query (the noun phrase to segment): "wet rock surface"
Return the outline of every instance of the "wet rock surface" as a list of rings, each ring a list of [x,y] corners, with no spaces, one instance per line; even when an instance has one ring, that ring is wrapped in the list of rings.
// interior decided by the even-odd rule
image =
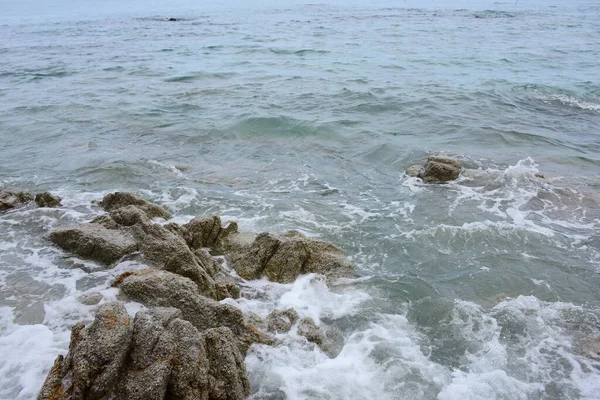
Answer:
[[[292,283],[300,274],[315,273],[324,275],[330,278],[351,277],[355,274],[353,266],[339,248],[327,242],[309,238],[296,231],[291,231],[279,236],[268,233],[261,233],[248,245],[243,245],[237,248],[233,248],[225,256],[230,264],[240,276],[246,279],[256,279],[265,276],[272,281],[282,283]]]
[[[234,400],[246,398],[249,394],[249,386],[242,356],[233,341],[233,335],[228,328],[223,327],[200,332],[189,322],[181,319],[181,311],[170,308],[159,308],[138,312],[132,322],[123,305],[115,302],[103,306],[90,326],[86,327],[82,324],[75,325],[72,330],[69,352],[66,357],[58,356],[37,398],[41,400],[112,399],[177,399]]]
[[[40,207],[57,207],[61,205],[61,198],[58,196],[52,195],[51,193],[47,192],[43,192],[35,195],[35,200],[36,204]]]
[[[84,258],[89,258],[102,263],[110,264],[131,253],[138,249],[138,245],[131,235],[125,232],[114,229],[107,229],[103,225],[95,223],[89,223],[56,230],[50,234],[50,240],[55,244],[64,249],[72,252]]]
[[[436,155],[429,157],[426,163],[418,173],[418,177],[422,179],[426,183],[443,183],[454,180],[458,178],[462,169],[462,164],[457,160],[444,156]]]
[[[180,310],[184,319],[190,321],[195,327],[201,331],[222,326],[228,327],[236,336],[236,340],[241,351],[245,354],[250,344],[258,342],[267,343],[271,342],[270,338],[245,323],[242,311],[234,306],[217,302],[202,295],[193,281],[180,275],[153,269],[149,269],[130,274],[123,279],[119,286],[122,292],[130,298],[147,306],[170,307]]]

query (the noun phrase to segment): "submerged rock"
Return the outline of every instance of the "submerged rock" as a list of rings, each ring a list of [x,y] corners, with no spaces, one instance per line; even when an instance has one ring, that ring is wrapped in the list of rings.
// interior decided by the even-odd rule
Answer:
[[[293,308],[289,308],[284,310],[274,310],[268,315],[267,320],[267,329],[269,332],[280,333],[285,333],[289,331],[294,323],[296,323],[299,317],[297,312]]]
[[[14,208],[18,206],[23,205],[32,201],[34,197],[28,192],[22,191],[0,190],[0,211],[3,211]]]
[[[85,294],[79,297],[78,299],[82,304],[87,305],[95,305],[99,303],[103,298],[103,295],[99,292],[93,292],[91,293]]]
[[[137,250],[138,245],[132,236],[122,231],[113,229],[108,229],[103,225],[95,223],[88,223],[70,227],[64,228],[53,231],[50,235],[51,241],[63,249],[70,251],[82,257],[91,259],[106,264],[110,264],[118,260],[124,256]]]
[[[227,328],[212,329],[201,333],[189,322],[182,319],[180,311],[172,308],[159,308],[137,313],[132,325],[124,306],[119,303],[108,303],[100,309],[93,323],[88,327],[78,323],[72,330],[68,357],[58,356],[38,396],[38,400],[85,400],[106,399],[125,400],[168,399],[241,400],[249,395],[248,380],[242,357],[234,341],[233,333]]]
[[[303,336],[309,341],[320,347],[322,351],[330,357],[333,358],[339,354],[343,347],[343,338],[341,332],[333,327],[324,325],[319,327],[312,318],[307,317],[300,320],[297,331],[298,335]]]
[[[51,193],[47,192],[44,192],[36,194],[35,199],[36,204],[40,207],[57,207],[61,205],[61,198],[58,196],[52,195]]]
[[[422,179],[426,183],[443,183],[454,180],[458,178],[462,169],[462,164],[457,160],[444,156],[437,155],[433,156],[430,156],[424,166],[419,172],[418,177]]]
[[[271,281],[283,283],[292,283],[300,274],[315,273],[324,275],[330,278],[348,277],[355,276],[354,267],[339,248],[328,242],[308,238],[296,231],[289,231],[279,237],[269,233],[260,233],[251,244],[233,248],[225,255],[230,264],[240,276],[246,279],[257,279],[265,275]]]
[[[411,165],[405,170],[406,175],[413,177],[419,177],[419,175],[423,169],[425,167],[422,165]]]

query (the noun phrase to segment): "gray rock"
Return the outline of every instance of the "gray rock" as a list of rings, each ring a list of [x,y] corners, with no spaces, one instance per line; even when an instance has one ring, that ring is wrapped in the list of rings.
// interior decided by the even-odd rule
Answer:
[[[91,293],[85,294],[79,297],[79,300],[82,304],[87,305],[95,305],[99,303],[103,298],[102,294],[98,292],[93,292]]]
[[[173,216],[163,208],[155,204],[141,198],[134,194],[126,192],[116,192],[107,194],[99,204],[107,211],[112,211],[126,206],[133,205],[137,207],[145,213],[150,219],[158,217],[168,220]]]
[[[100,309],[93,323],[87,328],[81,323],[74,326],[72,330],[69,353],[66,359],[59,355],[45,382],[37,399],[59,400],[63,399],[76,400],[83,400],[108,399],[118,384],[119,376],[125,363],[131,339],[130,319],[123,305],[116,303],[108,303]]]
[[[145,258],[152,266],[172,272],[188,278],[196,283],[204,295],[214,299],[228,297],[227,294],[220,291],[217,293],[216,283],[209,272],[211,267],[214,267],[211,260],[207,261],[208,265],[201,265],[202,260],[195,255],[182,238],[161,226],[157,224],[139,224],[134,227],[134,234],[140,244],[140,250]]]
[[[250,345],[257,342],[264,343],[272,343],[271,339],[251,326],[246,324],[241,310],[229,304],[223,304],[201,295],[197,285],[189,279],[179,275],[164,271],[149,269],[130,274],[123,279],[119,286],[122,292],[130,298],[147,306],[162,307],[172,307],[180,310],[184,319],[190,322],[201,331],[212,328],[223,326],[230,328],[236,336],[236,340],[241,351],[245,354]]]
[[[327,242],[308,238],[296,231],[290,231],[279,237],[268,233],[261,233],[254,240],[251,245],[240,246],[225,255],[230,264],[243,279],[255,279],[265,276],[270,280],[282,283],[292,283],[300,274],[315,273],[324,275],[330,278],[350,277],[355,275],[354,267],[339,248]]]
[[[57,207],[61,205],[61,198],[58,196],[52,195],[51,193],[47,192],[43,192],[35,195],[35,201],[39,207]]]
[[[221,217],[214,215],[209,216],[201,216],[193,218],[191,221],[183,226],[190,235],[188,243],[191,247],[195,249],[208,247],[214,249],[218,252],[221,252],[222,241],[232,234],[237,232],[237,223],[231,221],[226,227],[222,227]]]
[[[234,344],[235,339],[231,330],[225,326],[204,331],[202,334],[205,339],[210,368],[209,375],[210,400],[241,400],[247,398],[250,393],[250,386],[245,367],[244,359],[238,349]]]
[[[33,199],[31,193],[23,191],[0,190],[0,211],[4,211],[19,206],[23,205],[32,201]]]
[[[109,213],[110,218],[118,225],[127,227],[132,226],[138,224],[149,224],[151,223],[150,219],[144,211],[137,206],[133,205],[130,205],[111,210]]]
[[[107,229],[103,225],[95,223],[87,223],[56,230],[50,234],[50,238],[53,243],[64,249],[72,252],[82,257],[92,259],[106,264],[110,264],[118,260],[125,255],[133,252],[138,249],[138,245],[131,235],[119,230]]]
[[[436,155],[437,156],[430,156],[422,170],[420,171],[418,176],[426,183],[444,183],[458,178],[462,169],[462,164],[458,161],[448,157]]]
[[[270,313],[267,318],[267,329],[269,332],[280,333],[284,333],[289,331],[294,323],[298,320],[298,314],[293,308],[289,308],[285,310],[275,310]]]

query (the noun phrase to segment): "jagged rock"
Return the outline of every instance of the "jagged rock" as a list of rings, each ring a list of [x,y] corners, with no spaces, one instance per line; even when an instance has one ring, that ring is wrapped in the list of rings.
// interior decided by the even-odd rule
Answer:
[[[200,265],[201,261],[190,249],[182,238],[161,226],[157,224],[139,224],[134,227],[134,234],[140,244],[140,250],[146,260],[150,262],[154,267],[162,269],[181,275],[190,279],[196,283],[204,295],[213,299],[228,297],[222,290],[217,293],[216,283],[208,271],[212,265]]]
[[[269,332],[280,333],[284,333],[289,331],[294,323],[298,320],[298,314],[293,308],[289,308],[285,310],[274,310],[268,315],[267,320],[267,329]]]
[[[136,272],[125,277],[119,287],[128,297],[147,306],[164,307],[174,307],[181,311],[184,319],[190,321],[195,327],[201,331],[212,328],[223,326],[230,328],[235,335],[241,351],[245,354],[249,346],[254,342],[270,343],[271,339],[259,332],[250,325],[246,324],[241,310],[231,305],[217,302],[201,295],[197,285],[189,279],[179,275],[164,271],[149,269]]]
[[[98,292],[93,292],[91,293],[85,294],[79,297],[79,300],[82,304],[87,305],[95,305],[99,303],[103,298],[102,294]]]
[[[323,352],[332,358],[336,357],[341,351],[343,347],[343,338],[341,332],[333,327],[324,325],[322,326],[318,326],[311,317],[304,317],[298,324],[297,331],[298,335],[303,336],[310,342],[314,343],[321,348]]]
[[[161,207],[155,204],[143,199],[136,195],[126,192],[117,192],[109,194],[104,197],[100,204],[105,210],[109,212],[126,206],[133,205],[137,207],[145,213],[150,219],[158,217],[163,218],[167,220],[172,218],[171,214]]]
[[[448,157],[436,155],[438,156],[430,156],[422,170],[420,171],[418,176],[426,183],[442,183],[453,180],[458,178],[462,169],[462,164],[458,161]]]
[[[225,254],[228,261],[238,274],[245,279],[256,279],[266,275],[269,280],[283,283],[292,283],[300,274],[317,273],[333,278],[354,276],[354,267],[344,256],[339,248],[327,242],[308,238],[296,231],[290,231],[278,237],[269,233],[261,233],[254,240],[251,245],[242,246]]]
[[[68,357],[57,358],[38,396],[38,400],[91,400],[100,399],[129,400],[160,400],[165,399],[198,400],[241,400],[249,395],[248,380],[242,358],[231,330],[225,327],[207,330],[201,334],[190,322],[181,319],[181,311],[171,308],[159,308],[138,312],[131,327],[130,319],[123,305],[119,303],[109,303],[100,309],[93,323],[87,329],[82,323],[73,327]]]
[[[42,192],[35,195],[35,201],[39,207],[57,207],[61,205],[61,198],[58,196],[52,195],[51,193],[47,192]]]
[[[228,327],[221,327],[206,330],[202,334],[206,342],[207,353],[210,367],[209,374],[210,400],[231,400],[244,399],[248,397],[250,393],[250,386],[246,371],[243,357],[235,344],[235,338],[233,333]]]
[[[107,398],[117,385],[120,373],[125,362],[131,338],[130,318],[122,304],[116,303],[108,303],[100,309],[93,323],[87,328],[81,323],[75,325],[72,329],[69,353],[66,358],[58,357],[43,386],[38,399],[48,399],[91,400]]]
[[[19,191],[4,190],[0,190],[0,211],[4,211],[30,202],[33,200],[31,193],[23,191],[17,192]]]
[[[230,222],[226,227],[222,227],[221,217],[214,215],[209,216],[202,216],[193,218],[192,220],[183,226],[189,234],[188,244],[195,249],[206,247],[220,251],[221,249],[221,241],[225,239],[233,233],[237,233],[238,225],[234,222]]]
[[[142,224],[149,224],[151,223],[150,219],[144,211],[135,205],[130,205],[111,210],[109,213],[110,218],[118,225],[127,227],[135,225],[139,223]]]
[[[423,165],[411,165],[405,170],[406,175],[413,177],[418,177],[421,171],[424,167]]]
[[[102,263],[109,264],[116,261],[125,255],[133,252],[138,249],[138,245],[131,235],[119,230],[109,229],[100,224],[94,223],[86,223],[70,227],[64,228],[56,230],[50,234],[51,241],[63,249],[70,251],[84,258],[89,258]]]

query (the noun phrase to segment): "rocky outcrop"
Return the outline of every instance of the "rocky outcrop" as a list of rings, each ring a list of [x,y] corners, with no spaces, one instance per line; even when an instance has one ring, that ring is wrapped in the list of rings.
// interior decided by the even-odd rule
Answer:
[[[186,227],[171,223],[164,226],[152,222],[151,218],[158,216],[167,217],[165,210],[149,202],[129,193],[115,193],[105,196],[101,203],[110,214],[97,217],[92,222],[56,230],[49,237],[55,244],[82,257],[91,259],[106,264],[110,264],[131,253],[139,251],[147,263],[155,268],[162,269],[184,276],[194,281],[205,296],[219,300],[229,297],[239,298],[239,288],[231,276],[207,253],[201,247],[204,240],[204,230],[207,220],[215,221],[215,241],[221,231],[219,217],[211,218],[195,219],[189,224],[190,230]],[[197,247],[189,247],[193,243],[197,243]]]
[[[162,208],[130,193],[111,193],[99,203],[108,212],[90,222],[55,230],[49,237],[57,245],[80,256],[109,265],[134,252],[153,268],[120,274],[113,283],[122,297],[142,303],[149,310],[137,313],[132,323],[124,307],[118,303],[102,304],[93,323],[87,327],[79,323],[73,328],[68,357],[58,357],[39,395],[39,399],[175,399],[234,400],[246,398],[250,390],[243,359],[252,343],[272,345],[276,343],[272,333],[283,334],[292,330],[334,357],[341,347],[334,330],[324,325],[318,326],[309,318],[300,319],[294,309],[275,310],[264,320],[256,315],[244,315],[239,308],[216,300],[240,296],[240,287],[224,267],[225,263],[245,279],[265,277],[272,281],[290,284],[301,274],[316,273],[332,278],[354,276],[354,268],[339,248],[327,242],[309,238],[293,230],[280,235],[239,232],[236,222],[224,226],[217,215],[197,217],[185,225],[153,223],[153,218],[170,218],[170,214]],[[95,292],[79,297],[81,303],[93,306],[103,301],[102,293]],[[49,205],[53,199],[43,197],[40,201]]]
[[[47,192],[43,192],[35,195],[35,200],[36,204],[40,207],[57,207],[61,205],[61,198],[58,196],[52,195],[51,193]]]
[[[337,247],[327,242],[308,238],[297,231],[289,231],[282,235],[263,233],[257,235],[237,231],[237,224],[233,222],[223,227],[219,216],[196,217],[184,225],[169,223],[164,226],[152,222],[151,218],[157,216],[167,217],[162,208],[129,193],[113,193],[104,197],[101,204],[110,214],[96,217],[92,222],[54,231],[50,237],[55,244],[80,256],[109,264],[132,252],[139,251],[150,266],[184,276],[195,282],[205,296],[219,300],[229,297],[239,298],[239,287],[232,278],[206,250],[210,248],[215,254],[224,254],[227,261],[243,279],[255,279],[265,276],[272,281],[291,284],[300,274],[317,273],[333,278],[354,276],[354,267]]]
[[[0,190],[0,211],[5,211],[28,203],[32,201],[33,197],[31,193],[23,191]]]
[[[132,236],[126,232],[114,229],[108,229],[103,225],[96,223],[89,223],[56,230],[50,234],[50,238],[53,243],[64,249],[72,252],[84,258],[89,258],[106,264],[110,264],[131,253],[138,249],[138,245]]]
[[[155,217],[163,218],[167,220],[172,218],[171,214],[161,207],[155,204],[141,198],[134,194],[126,192],[116,192],[107,194],[99,204],[108,212],[131,205],[132,205],[143,211],[149,218],[157,218]]]
[[[458,178],[462,169],[462,165],[458,160],[443,156],[437,155],[435,156],[430,156],[424,166],[420,171],[418,176],[426,183],[443,183],[454,180]]]
[[[252,343],[272,343],[272,339],[263,334],[244,321],[244,316],[240,309],[231,305],[220,303],[203,296],[196,285],[189,279],[177,274],[151,269],[130,273],[120,281],[119,286],[122,292],[130,298],[150,307],[171,307],[180,310],[184,319],[190,322],[201,331],[208,329],[224,326],[230,329],[235,334],[237,344],[244,355]]]
[[[230,246],[230,251],[224,254],[229,263],[242,278],[249,279],[257,279],[265,275],[271,281],[283,283],[292,283],[300,274],[317,273],[332,278],[347,277],[354,276],[354,268],[339,248],[327,242],[309,238],[296,231],[291,231],[279,236],[268,233],[261,233],[249,244],[242,245],[237,248]]]
[[[420,178],[426,183],[445,183],[449,181],[456,180],[459,176],[462,170],[462,164],[457,160],[441,155],[434,155],[429,157],[425,165],[411,165],[405,172],[407,176],[416,177]]]
[[[59,356],[47,377],[37,400],[78,400],[113,399],[118,400],[167,399],[240,400],[249,396],[249,386],[242,356],[234,342],[234,336],[229,328],[223,327],[200,332],[189,322],[182,319],[180,311],[170,308],[159,308],[137,313],[132,324],[124,306],[118,303],[108,303],[100,309],[93,323],[88,327],[78,323],[72,330],[68,357]]]

